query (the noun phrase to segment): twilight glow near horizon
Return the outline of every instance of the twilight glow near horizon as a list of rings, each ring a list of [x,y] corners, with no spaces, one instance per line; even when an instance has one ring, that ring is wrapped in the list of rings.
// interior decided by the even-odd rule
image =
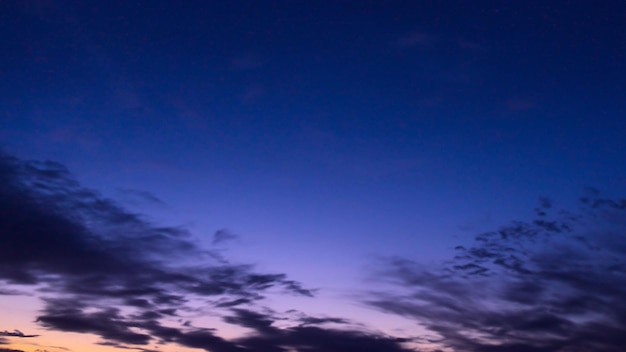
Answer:
[[[626,63],[626,1],[495,1],[324,1],[112,1],[10,0],[0,4],[0,352],[208,351],[213,352],[483,352],[626,351]]]

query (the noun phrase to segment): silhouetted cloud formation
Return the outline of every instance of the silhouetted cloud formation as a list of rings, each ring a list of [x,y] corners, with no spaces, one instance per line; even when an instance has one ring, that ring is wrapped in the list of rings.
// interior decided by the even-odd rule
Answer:
[[[291,347],[310,351],[407,351],[400,346],[401,341],[375,333],[331,329],[320,327],[327,323],[345,323],[341,318],[327,318],[301,317],[290,322],[292,327],[280,328],[273,326],[277,319],[274,315],[253,310],[268,292],[312,297],[314,292],[281,274],[259,273],[251,265],[233,264],[208,250],[196,246],[190,233],[182,228],[157,226],[140,214],[129,211],[116,202],[80,185],[63,165],[53,162],[24,161],[11,156],[0,154],[0,212],[2,220],[0,230],[0,283],[5,294],[18,294],[10,285],[17,284],[29,287],[45,303],[37,318],[37,323],[48,329],[69,332],[95,334],[103,339],[102,344],[120,349],[145,347],[149,344],[172,343],[214,352],[255,351],[289,351]],[[238,340],[226,340],[209,328],[194,327],[188,318],[209,312],[213,315],[222,316],[224,322],[251,329],[254,333]],[[216,234],[217,243],[229,239],[233,236],[226,232]],[[0,336],[29,337],[33,335],[4,331]]]
[[[476,235],[474,246],[457,246],[457,256],[439,266],[425,266],[403,258],[386,259],[381,277],[394,288],[373,293],[367,303],[380,310],[413,319],[431,333],[409,341],[374,332],[341,317],[311,317],[293,310],[281,314],[258,305],[269,291],[311,297],[315,293],[280,273],[259,273],[250,265],[230,263],[211,251],[197,246],[185,228],[157,226],[140,214],[129,211],[116,202],[80,185],[60,163],[27,161],[0,154],[0,242],[0,295],[19,295],[28,285],[44,304],[36,320],[43,328],[61,331],[94,334],[102,338],[101,344],[120,349],[147,349],[148,345],[169,343],[216,352],[236,352],[305,350],[309,352],[369,351],[374,352],[408,352],[405,342],[417,343],[460,351],[480,352],[517,351],[612,351],[626,349],[626,204],[626,200],[607,200],[594,191],[582,198],[577,212],[557,212],[549,199],[541,198],[532,221],[515,221],[496,231]],[[226,323],[248,329],[250,333],[236,339],[224,339],[214,328],[194,326],[188,317],[209,312]],[[0,332],[0,344],[9,344],[9,338],[37,338],[17,330]],[[214,235],[217,244],[235,237],[223,229]],[[18,350],[0,348],[0,352],[13,352]]]
[[[452,260],[440,266],[425,266],[409,260],[398,258],[387,260],[383,277],[396,288],[392,291],[375,293],[367,303],[384,311],[413,319],[435,334],[430,341],[457,351],[487,352],[506,351],[542,352],[555,351],[611,351],[626,350],[626,230],[626,200],[612,200],[603,198],[592,189],[589,196],[581,198],[580,207],[575,213],[554,211],[552,204],[548,199],[542,199],[536,210],[536,219],[531,221],[516,221],[498,230],[477,235],[474,247],[456,247],[457,254]]]
[[[368,333],[363,331],[330,329],[312,325],[314,324],[333,323],[349,324],[346,320],[336,318],[326,319],[304,318],[305,323],[284,328],[278,328],[273,324],[278,321],[284,322],[286,318],[276,318],[273,313],[261,312],[245,309],[233,309],[230,316],[223,317],[225,322],[252,330],[252,334],[237,339],[227,340],[216,335],[214,330],[205,328],[163,326],[155,317],[124,316],[119,310],[114,308],[93,313],[88,313],[82,308],[72,308],[70,302],[56,302],[56,308],[51,308],[39,320],[44,326],[58,330],[85,333],[93,333],[107,340],[107,345],[125,349],[130,345],[144,345],[154,338],[161,343],[173,343],[192,348],[200,348],[214,352],[241,352],[268,351],[287,352],[296,348],[304,348],[308,351],[317,352],[363,351],[380,352],[407,352],[411,351],[400,346],[405,340],[390,337],[377,333]],[[147,333],[137,333],[131,329],[140,329]]]
[[[15,331],[11,332],[4,330],[5,331],[0,331],[0,336],[5,336],[14,337],[25,338],[36,337],[40,335],[33,335],[25,334],[22,332],[18,330],[13,330]]]
[[[162,205],[166,204],[162,200],[151,193],[146,191],[130,189],[126,188],[119,188],[118,191],[122,197],[129,199],[135,198],[142,201],[158,205]]]
[[[186,230],[181,228],[156,226],[140,215],[127,211],[115,202],[79,185],[62,165],[51,162],[27,162],[3,155],[0,160],[0,210],[3,215],[2,239],[3,245],[0,249],[0,279],[19,284],[45,284],[60,293],[80,295],[82,299],[115,299],[127,305],[139,305],[138,297],[144,299],[141,304],[149,306],[154,304],[176,306],[185,301],[185,294],[214,295],[227,295],[260,298],[261,292],[272,287],[281,287],[296,294],[311,295],[308,291],[281,274],[257,274],[251,266],[210,263],[210,253],[195,246]],[[197,264],[199,259],[211,264]],[[190,262],[187,258],[194,258],[196,262]]]

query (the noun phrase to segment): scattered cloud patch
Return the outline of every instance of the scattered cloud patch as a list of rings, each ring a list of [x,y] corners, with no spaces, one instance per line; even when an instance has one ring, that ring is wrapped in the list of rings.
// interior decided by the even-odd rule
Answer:
[[[394,288],[372,294],[366,303],[383,311],[412,319],[435,334],[437,345],[459,351],[483,352],[494,351],[621,351],[626,345],[626,303],[622,300],[626,293],[626,200],[602,199],[597,193],[581,200],[580,208],[576,212],[556,211],[549,199],[542,199],[536,210],[538,218],[530,222],[516,221],[497,230],[477,235],[473,247],[458,246],[454,258],[440,265],[426,266],[404,258],[393,258],[386,260],[380,279]]]

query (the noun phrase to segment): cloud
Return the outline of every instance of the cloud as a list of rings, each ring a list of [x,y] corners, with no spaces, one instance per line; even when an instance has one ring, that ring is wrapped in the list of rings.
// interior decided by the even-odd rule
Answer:
[[[150,337],[134,333],[117,325],[106,324],[117,318],[117,310],[106,310],[90,315],[82,311],[82,307],[126,307],[144,313],[150,312],[163,315],[163,311],[169,309],[173,312],[184,311],[192,300],[228,298],[232,300],[245,299],[251,302],[263,298],[265,293],[272,290],[293,294],[312,296],[312,292],[282,274],[255,273],[253,266],[229,264],[214,260],[211,252],[198,247],[191,241],[189,233],[184,228],[158,226],[148,221],[140,214],[130,212],[114,201],[80,185],[63,165],[52,162],[25,161],[6,155],[0,155],[0,210],[3,220],[0,230],[0,282],[4,282],[3,293],[14,293],[10,284],[28,285],[38,287],[46,305],[38,320],[43,326],[60,330],[97,333],[104,338],[132,343],[149,342]],[[106,330],[109,326],[118,326],[117,330]]]
[[[141,319],[125,316],[118,309],[109,309],[87,314],[84,308],[60,308],[39,318],[44,326],[66,331],[95,334],[108,340],[104,344],[120,348],[131,348],[127,345],[145,345],[154,338],[160,343],[175,343],[182,346],[216,352],[289,351],[296,348],[304,348],[308,351],[332,352],[349,350],[379,352],[410,352],[399,345],[404,341],[380,334],[358,331],[325,329],[314,325],[328,322],[343,323],[343,319],[307,319],[307,323],[286,328],[279,328],[274,325],[277,321],[285,322],[286,318],[278,318],[271,312],[261,312],[244,309],[232,309],[232,315],[224,317],[224,322],[250,329],[253,333],[242,338],[227,340],[216,335],[214,330],[184,326],[178,327],[165,326],[153,319]],[[145,334],[134,332],[138,329],[146,332]],[[64,303],[60,301],[60,307],[66,307]]]
[[[132,201],[136,200],[153,204],[158,205],[165,205],[165,202],[151,193],[146,191],[130,189],[126,188],[119,188],[118,191],[122,197],[126,198]]]
[[[218,230],[214,233],[213,238],[212,244],[219,244],[237,239],[238,239],[239,236],[233,233],[226,229],[221,229],[219,230]]]
[[[43,314],[36,320],[45,327],[57,330],[81,333],[91,333],[100,336],[106,340],[130,344],[146,345],[151,339],[150,335],[134,332],[123,317],[120,314],[119,309],[114,308],[104,309],[100,311],[91,313],[85,312],[85,308],[73,308],[71,302],[63,302],[55,301],[53,305],[48,305]]]
[[[610,351],[623,350],[626,346],[626,263],[626,200],[602,199],[597,193],[582,199],[580,208],[574,213],[554,210],[551,201],[542,199],[536,211],[538,218],[531,221],[516,221],[495,231],[477,235],[475,244],[468,248],[458,246],[455,258],[440,265],[427,266],[402,258],[386,259],[379,279],[394,287],[384,292],[375,292],[366,300],[368,304],[383,311],[412,319],[435,334],[437,344],[458,351],[486,352],[493,351]]]
[[[233,309],[234,315],[225,318],[226,322],[244,327],[252,330],[254,334],[234,341],[238,346],[242,346],[245,351],[268,351],[285,352],[298,349],[314,352],[365,351],[376,352],[380,351],[395,352],[406,352],[411,351],[400,346],[405,340],[387,336],[382,334],[346,329],[342,330],[332,329],[325,329],[321,327],[305,324],[297,325],[285,328],[278,328],[274,326],[275,322],[282,319],[276,317],[270,312],[261,312],[244,309]],[[309,324],[333,322],[338,323],[346,323],[343,319],[312,319],[307,319]]]
[[[144,352],[159,352],[159,350],[155,349],[141,348],[133,347],[124,345],[124,344],[112,342],[99,342],[98,345],[112,347],[116,349],[121,349],[137,351]]]
[[[0,281],[4,292],[13,292],[11,285],[30,286],[33,294],[41,299],[43,305],[35,320],[44,329],[96,335],[101,338],[100,344],[119,349],[154,351],[153,345],[172,344],[214,352],[288,351],[299,350],[332,352],[336,351],[409,352],[401,344],[405,341],[374,332],[367,332],[343,319],[334,317],[311,317],[302,315],[279,317],[274,311],[257,309],[259,304],[267,294],[285,294],[312,297],[316,293],[283,274],[258,272],[252,265],[230,263],[214,253],[195,244],[186,229],[177,227],[163,227],[150,222],[142,215],[124,208],[117,202],[79,184],[64,166],[54,162],[25,161],[6,155],[0,155],[0,213],[3,220],[0,229]],[[195,327],[193,318],[204,315],[220,318],[226,323],[249,329],[251,333],[241,338],[225,339],[212,327]],[[226,232],[217,232],[216,242],[228,240],[233,236]],[[0,336],[35,337],[18,332],[4,331]],[[341,330],[324,327],[325,323],[344,326]]]
[[[1,290],[0,288],[0,295],[8,295],[6,296],[13,295],[28,295],[28,293],[17,290],[10,289],[6,289],[2,288]]]
[[[22,332],[18,330],[13,330],[15,331],[11,332],[4,330],[5,331],[0,331],[0,336],[16,337],[23,338],[27,338],[36,337],[40,335],[31,335],[25,334]]]
[[[321,317],[303,317],[301,320],[302,325],[315,325],[331,323],[338,324],[348,324],[347,320],[343,318],[329,317],[319,318]]]
[[[194,245],[184,228],[155,226],[140,215],[128,211],[115,202],[79,185],[62,165],[51,162],[27,162],[3,155],[0,159],[0,197],[0,210],[5,220],[0,234],[3,244],[0,248],[0,279],[19,284],[47,284],[51,290],[94,298],[103,297],[119,299],[142,297],[154,302],[174,304],[180,301],[180,294],[196,293],[205,295],[230,294],[237,296],[254,296],[263,290],[277,286],[293,291],[306,292],[283,274],[254,274],[252,266],[211,263],[210,253]],[[199,261],[190,262],[189,258],[197,258]]]
[[[252,302],[248,299],[244,298],[239,298],[241,299],[231,300],[223,300],[220,302],[216,302],[216,307],[224,308],[233,307],[244,304],[248,304]]]

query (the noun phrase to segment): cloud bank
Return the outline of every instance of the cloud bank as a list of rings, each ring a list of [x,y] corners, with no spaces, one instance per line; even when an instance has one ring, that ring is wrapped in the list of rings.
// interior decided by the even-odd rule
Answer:
[[[45,303],[36,320],[42,327],[58,331],[93,334],[102,338],[101,344],[121,349],[145,347],[149,344],[175,344],[214,352],[285,351],[296,349],[311,351],[409,351],[400,346],[402,341],[376,333],[358,331],[341,318],[279,318],[276,313],[260,306],[267,293],[313,297],[314,292],[280,273],[260,273],[251,265],[231,263],[209,250],[196,245],[191,234],[183,228],[158,226],[140,214],[129,211],[117,202],[79,184],[62,164],[53,162],[26,161],[0,153],[0,283],[5,294],[15,294],[27,289]],[[246,328],[252,332],[240,339],[228,340],[221,337],[214,328],[194,326],[193,317],[204,315],[217,316],[222,322]],[[3,331],[0,336],[15,337],[36,337],[18,332]],[[224,232],[216,234],[216,243],[231,239],[233,235]],[[343,325],[341,329],[325,327],[328,322]],[[275,327],[279,320],[283,328]]]

